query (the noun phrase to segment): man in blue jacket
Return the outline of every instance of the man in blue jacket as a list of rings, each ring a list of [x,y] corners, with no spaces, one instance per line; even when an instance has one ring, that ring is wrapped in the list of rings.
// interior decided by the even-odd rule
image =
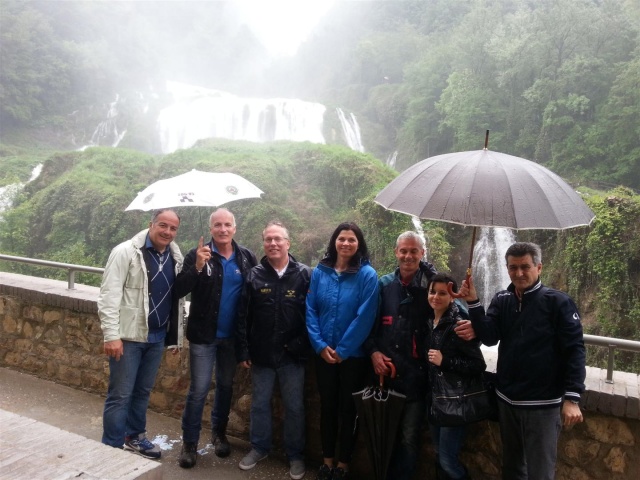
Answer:
[[[305,363],[311,350],[305,323],[305,301],[310,282],[311,268],[298,262],[289,253],[290,239],[288,230],[279,222],[274,221],[267,224],[263,232],[264,257],[259,265],[253,268],[246,279],[240,306],[237,327],[237,357],[242,366],[251,369],[252,393],[250,420],[250,437],[252,449],[239,463],[239,469],[249,470],[266,457],[272,448],[272,418],[271,403],[276,380],[278,381],[284,410],[284,446],[290,465],[289,475],[294,480],[303,478],[305,474],[304,450],[305,446],[305,423],[304,400]]]
[[[486,345],[496,345],[499,341],[496,391],[499,399],[499,417],[503,449],[503,478],[511,480],[527,479],[550,480],[554,478],[557,453],[557,442],[562,425],[569,427],[584,420],[578,403],[585,388],[585,350],[579,313],[573,300],[564,293],[544,286],[539,279],[542,268],[540,247],[532,243],[520,242],[510,246],[505,255],[507,269],[512,282],[506,290],[498,292],[492,300],[486,313],[480,303],[472,280],[468,281],[469,293],[464,299],[468,301],[471,320],[478,338]]]
[[[204,245],[201,237],[198,247],[193,249],[186,255],[183,268],[176,280],[176,294],[182,297],[191,292],[191,301],[186,334],[189,344],[190,376],[191,380],[182,418],[183,445],[179,463],[182,468],[190,468],[196,465],[198,443],[205,401],[209,391],[215,366],[215,384],[214,405],[211,413],[212,441],[217,456],[226,458],[230,453],[230,446],[226,435],[233,390],[233,380],[236,368],[235,333],[238,304],[245,278],[257,262],[254,254],[246,248],[237,244],[233,238],[236,232],[235,217],[229,210],[222,208],[212,212],[209,221],[212,241]]]

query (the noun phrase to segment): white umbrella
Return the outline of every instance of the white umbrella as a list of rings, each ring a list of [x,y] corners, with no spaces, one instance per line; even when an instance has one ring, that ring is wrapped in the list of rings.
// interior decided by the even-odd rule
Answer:
[[[173,177],[157,181],[147,187],[141,192],[137,196],[125,210],[137,210],[148,211],[162,208],[196,206],[216,207],[232,201],[248,198],[259,198],[263,191],[241,176],[231,173],[202,172],[194,169],[189,172]]]

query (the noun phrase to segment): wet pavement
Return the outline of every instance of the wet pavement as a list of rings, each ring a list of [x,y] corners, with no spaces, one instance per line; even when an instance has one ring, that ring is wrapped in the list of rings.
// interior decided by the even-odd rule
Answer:
[[[102,411],[104,403],[104,397],[78,390],[5,368],[0,368],[0,409],[30,418],[100,442],[102,432]],[[290,479],[288,472],[288,465],[284,454],[273,454],[249,471],[243,471],[238,468],[238,463],[250,448],[248,442],[230,437],[232,448],[231,456],[224,459],[219,458],[214,454],[207,430],[203,429],[197,465],[193,468],[188,470],[180,468],[177,462],[182,447],[180,420],[149,411],[147,421],[147,437],[162,448],[163,479],[171,480],[188,479],[255,480],[259,479],[280,480]],[[315,478],[315,468],[306,472],[305,480]],[[46,445],[34,445],[34,448],[46,448]]]

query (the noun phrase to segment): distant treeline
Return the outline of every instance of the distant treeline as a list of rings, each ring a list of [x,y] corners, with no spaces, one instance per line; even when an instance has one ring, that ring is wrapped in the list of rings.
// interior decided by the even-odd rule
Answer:
[[[64,128],[70,123],[96,125],[77,116],[77,112],[104,105],[118,94],[134,97],[133,92],[168,78],[245,95],[294,96],[354,110],[361,125],[364,147],[382,160],[397,150],[397,167],[401,170],[426,157],[453,151],[481,149],[485,130],[491,130],[490,148],[537,161],[576,183],[592,180],[640,189],[640,3],[636,0],[470,0],[345,1],[336,3],[295,57],[270,63],[261,45],[249,30],[239,23],[230,2],[143,2],[27,1],[3,0],[1,14],[0,120],[3,128]],[[135,109],[122,115],[135,116]]]

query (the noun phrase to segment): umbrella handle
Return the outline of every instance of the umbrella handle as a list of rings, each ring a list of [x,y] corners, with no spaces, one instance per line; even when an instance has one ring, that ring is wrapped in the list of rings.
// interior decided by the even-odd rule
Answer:
[[[389,376],[391,379],[395,378],[397,373],[395,365],[390,361],[384,361],[385,365],[389,368],[390,368],[391,372]],[[380,388],[383,388],[384,380],[385,375],[381,374],[380,376],[379,374],[379,384]]]
[[[449,282],[447,285],[447,290],[450,296],[454,298],[459,298],[463,296],[459,293],[453,291],[453,282]],[[468,282],[471,276],[471,268],[468,268],[466,272],[465,281],[467,281]]]

